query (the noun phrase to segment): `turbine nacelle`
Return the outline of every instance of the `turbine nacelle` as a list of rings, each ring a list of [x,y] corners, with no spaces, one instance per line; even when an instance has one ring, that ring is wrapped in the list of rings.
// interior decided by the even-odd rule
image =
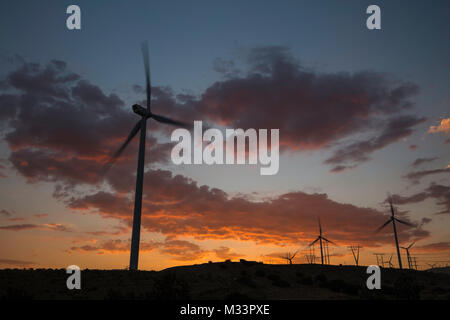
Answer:
[[[132,107],[134,113],[135,113],[143,117],[148,118],[151,116],[151,113],[147,111],[147,109],[137,104],[134,104]]]

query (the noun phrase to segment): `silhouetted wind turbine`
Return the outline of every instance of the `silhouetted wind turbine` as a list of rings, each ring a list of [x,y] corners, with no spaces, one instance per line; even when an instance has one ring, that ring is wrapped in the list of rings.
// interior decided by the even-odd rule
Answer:
[[[393,255],[392,253],[388,261],[387,262],[390,268],[393,268],[392,259]]]
[[[292,256],[291,253],[288,252],[286,255],[287,256],[282,257],[282,258],[287,260],[288,261],[290,265],[292,265],[292,261],[295,257],[298,252],[297,250]]]
[[[409,269],[412,269],[412,264],[411,257],[409,251],[409,249],[416,243],[415,242],[411,243],[408,247],[400,247],[405,250],[406,250],[407,255],[408,265]]]
[[[321,263],[323,266],[324,262],[324,258],[323,245],[322,241],[325,241],[329,243],[335,244],[335,243],[329,240],[322,236],[322,229],[320,221],[320,217],[318,220],[319,228],[319,235],[316,240],[313,241],[309,246],[310,246],[314,245],[318,240],[320,244],[321,256]]]
[[[384,228],[387,225],[392,222],[394,233],[395,240],[398,258],[399,265],[399,269],[402,269],[402,265],[398,240],[396,225],[396,221],[397,222],[413,227],[413,225],[397,218],[396,219],[395,214],[392,202],[392,198],[389,194],[388,196],[388,200],[390,205],[391,212],[391,216],[387,222],[383,224],[380,228],[378,228],[376,232],[378,232]]]
[[[145,153],[146,135],[147,133],[146,128],[147,120],[151,118],[161,123],[181,127],[190,128],[191,126],[182,122],[170,119],[166,117],[152,113],[150,108],[151,102],[151,89],[148,45],[146,41],[142,45],[142,52],[145,70],[146,86],[146,108],[145,108],[137,104],[132,105],[133,112],[140,116],[141,118],[136,124],[123,144],[112,157],[108,164],[108,169],[117,160],[130,142],[137,134],[140,130],[140,136],[136,184],[135,200],[134,209],[131,245],[130,262],[129,270],[138,270],[139,247],[140,239],[141,214],[142,204],[143,181],[144,171]]]

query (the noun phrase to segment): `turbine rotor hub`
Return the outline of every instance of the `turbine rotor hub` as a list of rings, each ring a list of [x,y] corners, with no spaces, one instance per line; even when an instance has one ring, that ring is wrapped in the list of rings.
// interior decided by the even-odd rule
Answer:
[[[132,107],[134,113],[135,113],[143,117],[148,118],[151,116],[151,113],[145,108],[137,104],[134,104]]]

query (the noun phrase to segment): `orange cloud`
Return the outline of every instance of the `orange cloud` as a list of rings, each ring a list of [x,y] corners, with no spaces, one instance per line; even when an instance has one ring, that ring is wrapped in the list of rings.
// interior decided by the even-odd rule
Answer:
[[[445,118],[444,120],[443,118],[438,126],[430,126],[428,133],[437,133],[442,132],[446,134],[449,134],[450,132],[450,118]]]

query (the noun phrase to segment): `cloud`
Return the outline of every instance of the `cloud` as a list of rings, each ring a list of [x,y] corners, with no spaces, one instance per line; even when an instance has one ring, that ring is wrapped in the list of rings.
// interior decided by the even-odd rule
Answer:
[[[40,214],[35,214],[34,217],[39,219],[40,218],[48,217],[48,214],[44,213]]]
[[[16,231],[20,231],[24,230],[40,228],[42,226],[35,224],[18,224],[14,225],[0,226],[0,230]]]
[[[34,265],[35,263],[31,261],[16,260],[12,259],[8,259],[0,258],[0,265],[17,266],[25,266]]]
[[[417,183],[424,177],[432,175],[450,173],[450,168],[446,167],[448,168],[443,168],[427,170],[416,171],[410,172],[402,177],[410,180],[414,183]]]
[[[430,186],[423,191],[410,196],[392,195],[393,202],[399,205],[422,202],[427,199],[431,198],[436,200],[437,205],[441,206],[445,209],[436,214],[450,214],[450,186],[447,186],[434,183],[431,183]]]
[[[245,256],[244,255],[237,253],[233,252],[231,248],[224,246],[222,246],[218,248],[213,250],[218,258],[221,259],[226,260],[231,259],[229,260],[238,259]]]
[[[367,71],[350,74],[345,72],[329,74],[324,74],[305,69],[291,54],[287,47],[261,47],[248,50],[246,57],[247,73],[242,70],[237,72],[234,62],[221,59],[216,60],[214,65],[215,69],[226,75],[226,79],[216,82],[207,88],[199,97],[187,96],[180,103],[171,90],[160,90],[158,98],[153,102],[154,109],[180,116],[184,119],[205,119],[227,127],[238,128],[280,128],[280,145],[282,151],[301,151],[328,148],[338,145],[345,139],[358,134],[371,135],[368,139],[339,150],[327,163],[335,165],[335,171],[357,166],[368,159],[368,155],[411,134],[414,127],[426,119],[409,115],[399,115],[400,112],[407,111],[412,107],[412,97],[418,93],[418,88],[415,84],[395,80],[385,74]],[[344,157],[348,160],[355,160],[353,165],[341,164],[337,157]],[[361,147],[362,160],[355,155]]]
[[[54,231],[72,232],[71,231],[71,229],[61,224],[55,223],[49,223],[47,224],[18,224],[12,225],[0,226],[0,230],[16,231],[20,231],[32,229],[46,229]]]
[[[430,126],[428,133],[437,133],[442,132],[446,134],[449,134],[450,132],[450,118],[446,118],[441,120],[439,125],[437,126]]]
[[[418,149],[418,146],[414,144],[410,145],[409,148],[410,150],[414,150]]]
[[[421,252],[437,252],[450,251],[450,242],[439,242],[435,243],[431,243],[426,245],[418,246],[415,247],[415,250]]]
[[[138,119],[130,110],[124,109],[124,102],[115,94],[107,95],[98,87],[83,79],[78,75],[68,71],[63,61],[51,61],[47,66],[31,63],[25,63],[19,68],[6,76],[9,91],[0,92],[0,126],[4,129],[4,138],[11,150],[9,159],[15,169],[31,182],[38,181],[49,181],[62,183],[66,185],[99,184],[106,178],[101,174],[108,159],[124,140]],[[147,150],[151,155],[152,163],[167,162],[172,144],[158,144],[155,137],[149,137]],[[121,167],[129,167],[137,152],[137,144],[134,140],[116,165],[119,171]]]
[[[191,261],[200,259],[206,257],[209,253],[209,251],[203,250],[198,245],[188,241],[180,240],[170,240],[163,243],[160,250],[162,254],[167,254],[176,260],[183,261]]]
[[[432,162],[440,158],[436,157],[432,157],[430,158],[417,158],[411,165],[411,166],[416,167],[421,165],[422,164]]]
[[[419,90],[413,83],[397,81],[383,74],[372,72],[322,74],[304,69],[285,47],[252,48],[247,55],[248,72],[229,72],[226,79],[214,83],[198,97],[174,94],[169,88],[153,87],[152,109],[186,121],[205,119],[216,124],[236,128],[278,128],[282,129],[281,144],[284,151],[299,151],[339,147],[327,163],[342,169],[356,166],[370,158],[371,153],[408,136],[423,119],[399,114],[412,108],[412,98]],[[20,68],[7,75],[0,96],[0,117],[5,139],[11,151],[9,159],[15,169],[30,182],[49,181],[55,184],[54,196],[72,209],[116,218],[130,224],[133,203],[130,196],[135,184],[135,159],[137,152],[137,141],[133,141],[108,175],[101,175],[104,164],[125,138],[137,119],[117,95],[105,93],[97,86],[69,71],[63,61],[53,61],[45,65],[24,62]],[[384,222],[385,216],[381,211],[336,202],[319,193],[290,192],[261,202],[251,201],[243,197],[232,197],[222,190],[199,185],[186,177],[150,167],[146,172],[143,205],[143,227],[148,231],[160,232],[171,237],[193,236],[198,239],[237,239],[262,243],[291,244],[314,239],[317,227],[311,214],[320,215],[330,231],[330,239],[344,242],[360,239],[361,243],[374,246],[391,240],[388,234],[372,235],[372,229]],[[150,164],[166,163],[172,144],[160,144],[155,137],[150,137],[148,151]],[[368,139],[342,147],[342,141],[356,135],[367,135]],[[204,252],[186,244],[186,256],[201,256]],[[413,233],[409,228],[401,230],[401,237],[410,238]],[[168,130],[153,122],[152,127],[163,133]],[[97,192],[91,191],[105,185],[111,187]],[[44,225],[22,225],[22,228],[36,228]],[[76,186],[86,187],[79,193],[73,191]],[[48,229],[60,230],[61,226],[48,225]],[[220,66],[226,68],[234,66],[226,63]],[[20,225],[3,227],[20,229]],[[183,243],[170,243],[181,248]],[[165,249],[168,255],[171,251],[169,245]],[[122,245],[116,242],[116,251]]]
[[[113,240],[108,240],[102,241],[93,245],[74,246],[67,250],[68,253],[79,252],[85,253],[94,252],[100,254],[115,254],[122,253],[130,251],[130,241],[125,241],[118,239]],[[139,248],[140,252],[146,252],[151,251],[157,248],[157,244],[152,242],[148,242],[142,241]]]
[[[417,125],[425,121],[425,118],[419,118],[412,116],[400,116],[390,120],[379,135],[368,139],[356,142],[338,149],[334,153],[331,157],[325,160],[325,164],[337,165],[330,171],[335,172],[339,172],[348,169],[353,168],[358,165],[367,161],[370,159],[369,155],[375,151],[383,148],[412,134],[412,128]]]
[[[3,210],[0,210],[0,215],[7,216],[7,217],[11,216],[11,212],[5,209],[1,209]]]
[[[139,250],[142,252],[149,252],[158,249],[160,253],[170,256],[175,260],[184,261],[193,261],[207,256],[210,252],[202,249],[198,245],[188,241],[182,240],[167,240],[163,242],[147,241],[141,241]],[[99,254],[116,254],[129,252],[130,248],[130,241],[125,241],[118,239],[113,240],[107,240],[94,244],[88,244],[80,246],[73,246],[67,251],[68,253],[79,252],[89,253],[92,252]]]
[[[333,201],[325,194],[316,193],[292,192],[261,201],[253,201],[241,196],[232,197],[222,190],[205,186],[198,186],[195,181],[180,175],[173,175],[169,170],[147,170],[144,180],[149,183],[144,187],[142,224],[147,232],[159,232],[170,238],[192,237],[199,240],[212,239],[234,239],[259,243],[268,243],[281,245],[312,241],[316,237],[317,229],[316,216],[320,216],[326,229],[330,231],[328,235],[334,241],[350,243],[356,239],[365,245],[372,246],[390,242],[391,238],[388,233],[375,234],[374,230],[386,220],[387,216],[376,210]],[[68,199],[67,204],[71,209],[99,214],[104,217],[114,217],[130,224],[133,205],[131,198],[115,193],[97,192],[89,195]],[[414,234],[411,228],[402,226],[401,237],[408,239]],[[419,236],[424,237],[429,234],[425,232]],[[123,185],[114,189],[127,188]],[[129,181],[125,176],[122,181]]]

